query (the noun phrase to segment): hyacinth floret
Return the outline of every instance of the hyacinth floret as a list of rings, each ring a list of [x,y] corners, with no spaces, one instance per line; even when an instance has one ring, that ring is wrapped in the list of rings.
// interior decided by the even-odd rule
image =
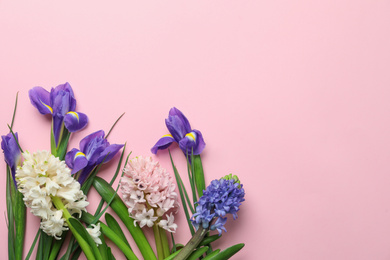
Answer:
[[[164,168],[160,167],[159,162],[155,161],[150,157],[145,157],[139,156],[130,160],[124,171],[124,175],[121,180],[121,190],[124,202],[128,207],[129,214],[134,220],[134,224],[138,223],[141,228],[145,226],[151,227],[156,224],[167,231],[175,233],[177,226],[174,222],[174,217],[172,213],[177,211],[179,207],[178,200],[178,196],[175,190],[176,187],[171,176]]]
[[[71,214],[75,213],[80,216],[82,211],[86,211],[86,207],[89,203],[86,201],[86,197],[80,189],[80,185],[71,175],[70,169],[66,166],[65,162],[54,156],[46,151],[39,151],[32,154],[27,151],[22,154],[24,159],[23,166],[19,167],[16,172],[16,179],[19,191],[23,194],[25,206],[29,207],[31,212],[42,219],[41,224],[41,229],[50,236],[60,239],[62,232],[68,229],[62,210],[57,209],[53,204],[52,199],[54,197],[60,198],[65,207]]]
[[[213,180],[204,192],[202,196],[197,203],[196,211],[192,218],[193,225],[197,228],[201,225],[204,229],[217,230],[221,236],[222,230],[226,231],[224,226],[227,220],[226,215],[231,213],[234,219],[238,217],[237,213],[241,204],[244,200],[245,191],[242,187],[243,185],[239,183],[238,178],[230,178],[227,176],[219,180]],[[212,223],[215,219],[217,220],[213,223]]]

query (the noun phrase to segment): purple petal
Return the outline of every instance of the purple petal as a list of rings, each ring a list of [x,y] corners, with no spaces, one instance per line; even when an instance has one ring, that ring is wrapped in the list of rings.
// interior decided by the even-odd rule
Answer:
[[[179,145],[185,154],[187,153],[190,155],[193,150],[193,155],[198,155],[202,152],[205,147],[205,143],[202,136],[201,132],[197,130],[193,130],[184,137],[184,138],[179,141]]]
[[[68,167],[72,169],[72,171],[71,173],[73,174],[83,169],[88,165],[88,161],[84,153],[74,148],[69,152],[67,153],[65,157],[65,161],[68,166]]]
[[[191,131],[191,128],[188,132],[180,117],[176,116],[172,116],[170,115],[165,121],[167,127],[173,138],[174,138],[176,142],[179,142],[187,133]]]
[[[69,131],[70,132],[74,132],[78,131],[82,129],[86,126],[88,122],[88,117],[84,114],[71,111],[65,115],[64,122],[65,126]]]
[[[80,150],[85,153],[89,143],[94,139],[99,138],[104,138],[105,134],[103,130],[99,130],[87,136],[80,141]]]
[[[151,148],[151,152],[154,154],[156,154],[158,150],[165,149],[170,146],[172,142],[175,142],[175,139],[170,135],[166,135],[164,136],[158,140],[156,144]]]
[[[2,136],[1,147],[4,153],[5,162],[7,163],[11,170],[15,185],[16,185],[15,176],[15,172],[18,165],[20,165],[21,161],[21,153],[18,146],[17,142],[11,132],[8,135]],[[15,135],[16,139],[18,139],[18,135],[16,132]]]
[[[53,115],[53,119],[52,124],[53,132],[55,139],[56,145],[58,145],[59,141],[59,140],[63,126],[63,124],[64,116],[58,113],[54,113]]]
[[[104,159],[104,163],[106,163],[111,160],[124,145],[113,144],[108,146],[107,146],[104,150],[100,155],[97,161],[97,164],[99,164],[103,162]]]
[[[42,114],[52,114],[53,112],[50,101],[50,93],[41,87],[35,87],[29,90],[29,96],[31,104],[38,109],[38,111]]]
[[[177,116],[180,120],[181,121],[185,131],[185,133],[187,133],[191,131],[191,127],[189,122],[188,120],[180,110],[175,107],[172,107],[169,112],[169,116]]]
[[[61,84],[56,87],[51,89],[50,97],[51,99],[51,103],[54,107],[54,99],[58,96],[66,96],[67,101],[66,99],[65,104],[66,102],[65,110],[67,110],[63,113],[66,113],[70,111],[74,111],[76,107],[76,102],[73,91],[69,83],[66,82],[65,84]]]

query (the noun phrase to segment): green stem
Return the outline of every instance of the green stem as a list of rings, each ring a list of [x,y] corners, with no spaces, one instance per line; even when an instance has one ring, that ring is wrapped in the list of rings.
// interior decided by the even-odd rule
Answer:
[[[168,242],[167,234],[165,230],[163,228],[159,227],[159,231],[162,244],[163,254],[164,252],[164,258],[170,255],[169,243]]]
[[[188,258],[196,247],[197,247],[209,230],[208,229],[204,229],[201,225],[194,235],[180,252],[174,259],[175,260],[183,260]]]
[[[88,260],[95,260],[95,257],[92,251],[92,250],[88,244],[81,236],[76,230],[70,222],[69,219],[73,217],[71,215],[65,207],[62,201],[59,197],[53,196],[52,199],[53,204],[57,207],[56,208],[63,211],[63,215],[69,227],[69,228],[78,242]]]
[[[155,240],[157,252],[158,260],[160,260],[164,259],[164,252],[162,243],[160,235],[160,231],[158,226],[156,223],[153,225],[153,229]]]

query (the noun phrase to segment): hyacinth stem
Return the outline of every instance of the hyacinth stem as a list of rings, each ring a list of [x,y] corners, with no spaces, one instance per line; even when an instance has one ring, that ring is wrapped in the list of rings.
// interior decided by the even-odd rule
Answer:
[[[69,212],[65,207],[60,197],[52,196],[52,201],[55,206],[58,210],[62,210],[63,214],[64,217],[69,227],[69,228],[79,244],[82,249],[88,260],[92,259],[96,259],[91,248],[90,248],[88,244],[77,231],[73,226],[69,220],[72,217]]]
[[[162,244],[162,246],[164,254],[164,258],[165,258],[170,255],[169,243],[168,242],[167,234],[165,230],[163,228],[159,227],[159,231]]]
[[[161,260],[165,258],[164,256],[164,252],[162,243],[160,235],[160,231],[158,225],[155,223],[153,226],[153,231],[155,239],[158,260]]]
[[[206,229],[205,229],[201,226],[199,226],[199,228],[196,232],[195,234],[188,242],[185,246],[180,252],[174,259],[175,260],[183,260],[188,258],[191,254],[193,251],[199,244],[203,239],[208,232],[210,230]]]

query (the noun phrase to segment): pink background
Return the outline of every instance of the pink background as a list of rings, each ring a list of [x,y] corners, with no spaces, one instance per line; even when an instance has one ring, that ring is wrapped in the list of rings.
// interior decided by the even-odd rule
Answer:
[[[203,159],[207,182],[231,172],[239,175],[247,193],[237,221],[227,223],[228,232],[217,242],[216,247],[224,248],[243,241],[247,246],[233,259],[390,259],[390,101],[390,2],[385,0],[354,1],[155,1],[69,1],[65,4],[52,1],[0,1],[0,133],[5,134],[12,115],[15,94],[19,90],[19,104],[15,126],[24,149],[31,151],[49,149],[49,119],[42,116],[29,103],[28,90],[36,85],[49,88],[68,81],[74,89],[78,103],[78,111],[87,113],[91,122],[86,129],[72,137],[70,148],[78,146],[79,139],[92,132],[101,129],[108,130],[120,113],[127,112],[109,138],[112,143],[126,143],[134,155],[151,156],[150,149],[160,136],[167,133],[164,122],[170,107],[175,106],[184,112],[194,128],[202,131],[207,144]],[[29,214],[26,249],[31,244],[39,220]],[[176,236],[177,242],[185,243],[189,236],[182,212],[179,218],[180,231]],[[181,152],[176,146],[171,150],[184,177],[186,170]],[[156,158],[172,173],[167,153],[162,151]],[[5,174],[1,179],[1,215],[5,210]],[[115,167],[113,162],[100,175],[110,180]],[[0,224],[1,242],[6,243],[6,225],[3,217]],[[89,199],[96,204],[97,196],[93,192]],[[6,169],[1,158],[0,169]]]

